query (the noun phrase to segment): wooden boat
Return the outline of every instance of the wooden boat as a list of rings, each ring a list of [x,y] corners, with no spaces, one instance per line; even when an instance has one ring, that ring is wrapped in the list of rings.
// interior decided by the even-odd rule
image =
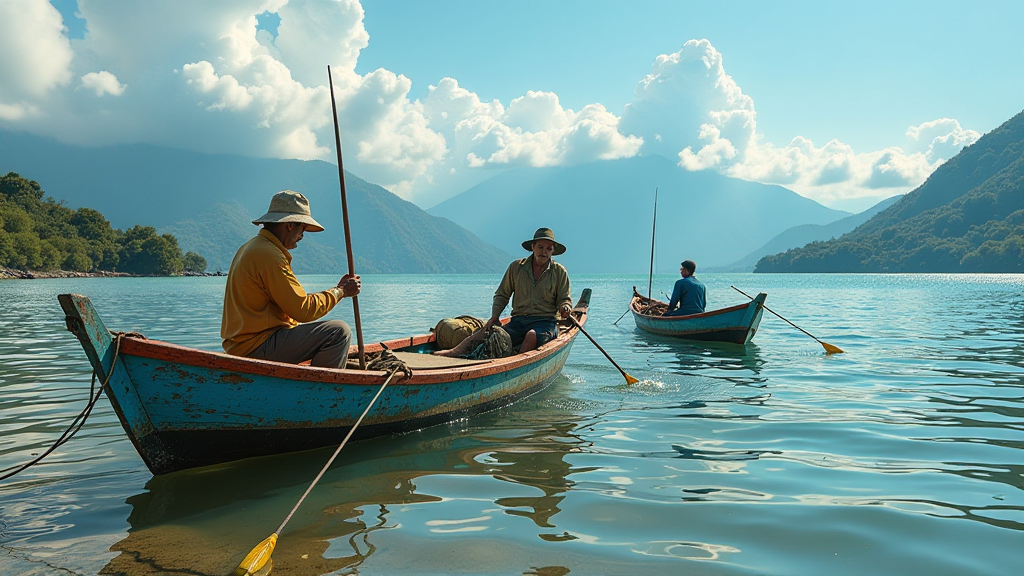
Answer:
[[[743,344],[749,343],[755,335],[764,311],[765,293],[760,293],[748,303],[692,315],[663,317],[659,315],[668,309],[667,303],[645,297],[639,294],[634,286],[630,309],[638,328],[646,332],[692,340],[724,342]]]
[[[154,475],[252,457],[338,445],[388,377],[387,371],[321,368],[245,358],[188,348],[131,334],[111,335],[86,296],[65,293],[58,298],[66,316],[67,327],[78,337],[99,380],[110,379],[104,390],[129,438]],[[414,336],[366,346],[367,353],[380,352],[384,345],[408,363],[412,376],[396,375],[352,437],[356,439],[406,432],[471,416],[506,405],[541,390],[560,373],[579,329],[563,328],[557,338],[535,350],[502,359],[476,361],[430,355],[436,348],[434,334]],[[591,291],[585,289],[573,312],[580,325],[586,322]]]

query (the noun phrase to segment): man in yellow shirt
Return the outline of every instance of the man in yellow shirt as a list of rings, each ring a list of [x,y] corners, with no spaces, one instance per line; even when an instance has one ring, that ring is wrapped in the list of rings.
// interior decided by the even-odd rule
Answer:
[[[498,323],[499,317],[511,299],[512,303],[511,320],[503,327],[511,338],[513,350],[517,348],[520,353],[532,350],[557,337],[558,333],[557,318],[567,318],[571,311],[570,281],[565,267],[552,260],[552,256],[566,252],[565,246],[555,241],[554,232],[548,228],[539,228],[533,238],[522,243],[523,248],[532,252],[532,256],[510,263],[493,297],[492,314],[483,329],[489,328]]]
[[[283,191],[274,195],[267,213],[252,222],[263,227],[255,237],[242,245],[232,261],[226,282],[221,333],[225,351],[233,355],[298,364],[308,359],[313,367],[343,368],[347,360],[352,330],[341,320],[314,322],[332,310],[344,296],[357,296],[361,287],[360,276],[345,274],[334,288],[312,294],[306,293],[292,271],[290,250],[295,248],[305,232],[321,232],[323,228],[311,215],[308,200],[301,194],[291,191]]]

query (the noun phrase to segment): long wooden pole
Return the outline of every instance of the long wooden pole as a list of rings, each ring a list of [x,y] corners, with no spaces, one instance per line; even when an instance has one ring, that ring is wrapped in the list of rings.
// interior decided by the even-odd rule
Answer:
[[[568,318],[574,326],[580,330],[592,343],[598,350],[604,354],[606,358],[610,361],[615,368],[619,370],[626,380],[627,384],[633,384],[638,382],[639,380],[629,374],[623,369],[619,365],[604,348],[600,346],[597,342],[578,322],[575,318],[570,315]]]
[[[343,166],[340,133],[332,76],[330,66],[328,66],[329,84],[336,141],[341,200],[348,268],[350,276],[355,274],[353,254],[349,222],[345,181]],[[359,362],[360,369],[366,369],[364,341],[361,326],[358,297],[353,295],[352,299],[357,339]]]
[[[655,244],[656,218],[657,218],[657,205],[658,189],[656,186],[656,191],[654,207],[654,213],[652,227],[651,257],[650,261],[649,282],[648,299],[651,299],[651,295],[653,274],[653,267]]]
[[[764,309],[816,341],[823,346],[827,354],[844,353],[844,351],[836,346],[823,341],[814,336],[805,330],[779,314],[775,312],[766,306],[762,305]],[[750,299],[754,298],[734,286],[730,287]]]

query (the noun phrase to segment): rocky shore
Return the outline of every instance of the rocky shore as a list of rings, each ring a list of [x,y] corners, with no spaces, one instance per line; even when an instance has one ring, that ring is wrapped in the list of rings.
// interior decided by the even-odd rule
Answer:
[[[87,272],[80,272],[61,270],[39,271],[34,271],[22,270],[0,267],[0,280],[19,279],[75,278],[112,277],[137,277],[138,275],[120,272],[99,271]],[[224,272],[219,271],[211,273],[207,272],[193,272],[189,271],[183,273],[182,276],[226,276]]]

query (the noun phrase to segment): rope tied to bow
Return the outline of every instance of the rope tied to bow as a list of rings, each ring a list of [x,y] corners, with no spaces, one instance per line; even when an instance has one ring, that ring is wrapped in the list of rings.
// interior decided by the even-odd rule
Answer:
[[[114,355],[111,363],[111,367],[98,388],[96,387],[97,371],[94,369],[91,375],[89,401],[83,409],[74,419],[69,426],[48,449],[32,460],[23,464],[0,470],[0,481],[6,480],[36,464],[59,447],[71,439],[84,425],[104,390],[108,385],[119,357],[121,343],[124,338],[134,338],[147,339],[139,332],[110,332],[114,337]]]

